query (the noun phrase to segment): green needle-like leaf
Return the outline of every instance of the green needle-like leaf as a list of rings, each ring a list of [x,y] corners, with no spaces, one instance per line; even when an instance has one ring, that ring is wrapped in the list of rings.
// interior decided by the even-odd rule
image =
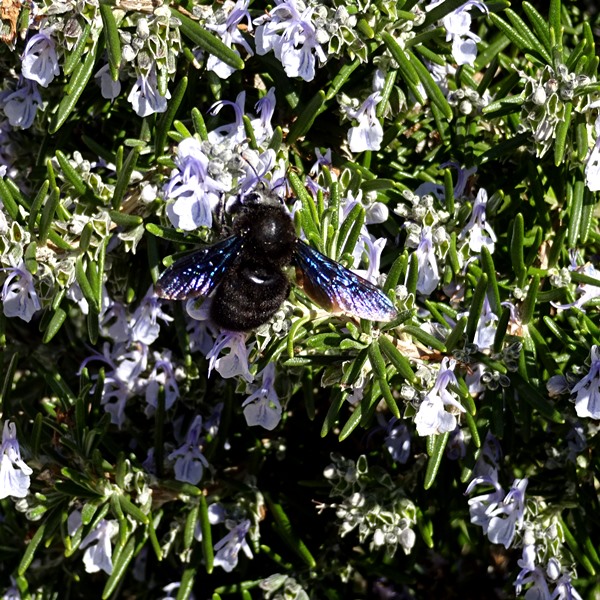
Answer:
[[[75,67],[64,94],[52,121],[50,129],[50,134],[55,134],[67,120],[73,111],[78,101],[93,73],[98,45],[97,41],[87,50],[84,62],[79,62]]]
[[[207,52],[213,55],[229,66],[237,70],[244,69],[244,62],[237,52],[225,45],[217,36],[205,29],[197,22],[171,7],[171,14],[182,23],[180,29],[184,35]]]

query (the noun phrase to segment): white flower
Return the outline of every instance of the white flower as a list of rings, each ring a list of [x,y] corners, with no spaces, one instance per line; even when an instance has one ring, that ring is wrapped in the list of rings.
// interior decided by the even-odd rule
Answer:
[[[15,424],[5,420],[2,436],[2,443],[0,447],[1,460],[0,463],[0,500],[9,496],[20,498],[26,497],[30,486],[30,476],[33,471],[21,458],[20,447],[16,435],[16,429]]]

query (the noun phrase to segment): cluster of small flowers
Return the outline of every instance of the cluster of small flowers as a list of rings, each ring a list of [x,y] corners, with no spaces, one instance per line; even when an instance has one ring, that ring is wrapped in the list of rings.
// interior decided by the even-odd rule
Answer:
[[[102,404],[111,417],[111,422],[121,427],[125,424],[125,409],[128,401],[134,396],[145,395],[148,414],[152,414],[158,406],[158,397],[160,386],[164,387],[166,411],[172,406],[179,395],[178,379],[182,379],[182,373],[173,365],[170,351],[151,351],[150,346],[158,337],[160,330],[159,319],[168,323],[172,318],[163,312],[151,287],[132,314],[127,307],[118,301],[110,299],[105,291],[100,320],[104,336],[112,341],[104,343],[103,354],[96,353],[84,360],[80,368],[86,367],[91,361],[100,361],[111,367],[106,372],[103,382]],[[79,304],[84,315],[88,310],[86,299],[80,299]]]
[[[309,596],[299,583],[294,578],[284,574],[276,573],[261,581],[259,587],[263,590],[265,600],[310,600]]]
[[[490,102],[489,92],[482,96],[477,91],[469,88],[450,91],[447,95],[447,99],[450,106],[458,107],[457,108],[460,114],[469,115],[475,111],[479,112],[483,108]]]
[[[467,488],[466,493],[471,494],[477,486],[486,486],[486,492],[468,499],[471,522],[481,527],[492,543],[501,544],[506,548],[519,547],[523,549],[522,559],[517,562],[521,569],[515,581],[516,592],[519,596],[527,585],[526,597],[546,598],[581,598],[572,585],[569,569],[563,565],[564,537],[557,519],[543,510],[546,506],[542,501],[531,498],[526,501],[525,493],[528,485],[528,479],[515,479],[506,494],[499,482],[500,460],[503,452],[497,439],[489,433],[473,472],[474,476]],[[550,586],[554,586],[554,591],[550,592]]]
[[[59,10],[53,2],[41,12],[42,16],[32,21],[30,27],[35,26],[40,32],[31,36],[23,52],[21,63],[21,75],[14,91],[9,87],[3,92],[0,104],[11,126],[26,129],[32,126],[37,110],[42,106],[42,98],[37,86],[48,87],[60,72],[60,59],[67,60],[82,36],[90,35],[91,47],[86,51],[94,52],[96,42],[102,29],[102,20],[96,2],[64,2]],[[119,35],[125,43],[122,48],[121,64],[116,74],[111,72],[107,63],[95,75],[104,98],[114,100],[121,92],[120,77],[125,77],[128,66],[136,80],[127,98],[136,113],[142,117],[166,110],[167,100],[170,96],[167,87],[168,79],[175,74],[177,56],[181,48],[178,21],[172,17],[167,6],[155,8],[152,15],[145,16],[138,12],[121,15]],[[8,86],[14,86],[13,82],[7,80]],[[72,13],[71,18],[67,18],[67,13]]]
[[[461,206],[465,201],[465,190],[470,176],[474,174],[474,170],[466,170],[458,169],[458,178],[453,192],[455,200],[453,215],[440,204],[444,198],[444,191],[441,186],[433,184],[423,184],[414,192],[404,191],[403,196],[408,203],[400,202],[393,211],[406,220],[404,226],[407,232],[406,247],[415,249],[418,262],[418,271],[417,292],[423,296],[429,296],[438,286],[443,277],[438,266],[438,261],[443,261],[449,250],[452,231],[450,223],[455,221]],[[486,211],[488,200],[487,192],[482,188],[478,192],[473,204],[469,220],[457,234],[457,256],[460,267],[464,269],[472,259],[479,256],[484,246],[493,254],[497,237],[487,220]],[[449,286],[447,291],[450,296],[461,296],[455,292],[461,287],[458,282],[453,286]]]
[[[31,321],[35,313],[41,309],[42,305],[36,289],[33,275],[27,268],[24,261],[24,252],[31,239],[30,233],[19,224],[6,215],[4,207],[0,205],[0,263],[3,271],[7,273],[0,291],[0,298],[3,308],[3,312],[6,317],[17,317],[27,322]]]
[[[128,100],[138,116],[143,117],[156,113],[164,112],[167,107],[167,101],[170,97],[167,87],[168,80],[175,74],[177,57],[181,49],[181,40],[177,20],[173,18],[167,6],[160,6],[155,9],[152,15],[144,16],[140,13],[128,13],[120,24],[120,34],[123,42],[120,71],[130,70],[132,77],[136,80],[128,96]],[[103,97],[113,101],[120,93],[121,89],[120,79],[113,80],[107,64],[95,75],[101,87]],[[135,28],[135,32],[130,31]]]
[[[343,116],[358,122],[348,132],[348,145],[351,152],[360,152],[370,150],[379,150],[383,139],[383,129],[377,114],[377,106],[382,99],[381,95],[387,74],[397,66],[388,52],[374,59],[378,67],[373,75],[372,93],[361,102],[355,98],[348,98],[344,93],[338,98]],[[452,42],[452,56],[458,65],[473,64],[477,55],[478,36],[471,32],[471,9],[475,7],[487,15],[488,10],[484,3],[478,0],[469,0],[446,15],[440,23],[447,33],[446,40]],[[423,24],[427,13],[441,4],[443,0],[434,0],[425,7],[425,12],[418,4],[412,7],[413,18],[404,20],[398,18],[396,5],[386,2],[384,11],[390,22],[375,10],[371,18],[365,18],[376,30],[383,30],[394,35],[395,41],[403,48],[415,34],[413,28]],[[449,104],[458,106],[461,114],[470,114],[474,108],[481,108],[489,103],[489,94],[482,97],[474,90],[459,90],[448,93],[447,77],[455,71],[453,67],[439,65],[434,63],[428,66],[434,78],[448,98]],[[421,82],[418,86],[425,98],[426,93]],[[367,6],[362,9],[368,13],[373,6]]]
[[[84,551],[82,558],[86,572],[91,573],[102,571],[110,575],[113,570],[113,544],[119,530],[119,522],[113,519],[103,519],[81,540],[83,528],[81,510],[75,509],[70,513],[67,524],[67,530],[73,541],[73,545]],[[222,568],[228,573],[237,566],[240,550],[251,560],[253,556],[246,539],[252,525],[252,520],[244,517],[239,507],[229,510],[220,503],[213,503],[208,508],[208,516],[211,526],[223,524],[228,531],[226,535],[214,544],[214,565]],[[151,491],[146,482],[138,483],[137,497],[144,506],[151,503]],[[171,533],[163,543],[163,552],[167,555],[171,549],[174,536],[178,529],[174,523]],[[145,561],[139,559],[136,568],[137,575],[142,581],[148,576],[141,571],[145,570]],[[197,524],[194,533],[195,539],[200,542],[202,538],[201,526]]]
[[[595,105],[588,101],[589,94],[577,94],[577,90],[589,85],[594,80],[586,75],[570,72],[565,65],[559,65],[556,70],[547,64],[536,79],[521,72],[521,77],[525,79],[524,100],[521,110],[521,121],[520,130],[524,132],[531,132],[535,146],[536,156],[541,157],[545,155],[551,147],[556,136],[556,128],[565,119],[566,103],[575,101],[576,109],[586,112]]]
[[[273,87],[255,106],[259,117],[250,118],[257,145],[266,149],[261,153],[247,147],[247,136],[244,125],[245,93],[241,91],[235,102],[221,101],[211,107],[210,112],[215,115],[225,107],[233,107],[235,119],[232,123],[223,125],[208,133],[208,139],[201,142],[194,137],[185,138],[179,143],[175,160],[176,167],[164,187],[164,195],[167,200],[167,215],[173,226],[189,231],[202,227],[212,227],[213,213],[222,205],[228,207],[224,199],[226,192],[236,191],[242,196],[261,183],[276,189],[281,183],[277,176],[269,181],[264,177],[275,167],[275,153],[267,148],[273,134],[271,119],[276,106]]]
[[[378,468],[369,473],[367,458],[363,455],[355,462],[338,455],[331,455],[333,463],[325,468],[324,475],[332,487],[330,495],[343,497],[340,503],[322,506],[336,509],[336,515],[340,521],[339,532],[342,537],[356,529],[361,543],[371,538],[370,546],[372,550],[383,547],[386,555],[392,557],[400,545],[406,554],[410,553],[416,540],[416,536],[412,528],[416,523],[416,508],[413,502],[406,498],[402,489],[397,486],[385,471]]]

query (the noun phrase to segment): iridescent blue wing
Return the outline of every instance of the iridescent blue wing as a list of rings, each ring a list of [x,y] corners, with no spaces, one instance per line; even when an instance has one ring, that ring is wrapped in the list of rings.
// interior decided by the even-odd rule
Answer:
[[[241,251],[243,240],[240,236],[233,236],[215,244],[194,252],[176,261],[161,274],[156,284],[155,288],[157,295],[163,298],[174,300],[185,300],[201,296],[207,296],[220,282],[225,274]]]
[[[389,298],[380,290],[369,282],[306,244],[298,239],[295,257],[295,263],[299,271],[299,283],[305,291],[316,303],[333,312],[345,313],[355,317],[378,321],[389,321],[396,316],[397,312]]]

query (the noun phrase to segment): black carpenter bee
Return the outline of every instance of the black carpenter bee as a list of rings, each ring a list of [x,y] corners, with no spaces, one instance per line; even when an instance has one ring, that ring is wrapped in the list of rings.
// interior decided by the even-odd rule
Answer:
[[[375,286],[311,247],[297,237],[291,217],[280,202],[264,200],[257,194],[250,194],[237,210],[233,223],[233,235],[208,247],[196,251],[176,261],[163,272],[156,283],[156,292],[161,297],[173,300],[184,300],[208,295],[216,288],[210,311],[210,318],[219,326],[231,331],[248,331],[269,321],[290,293],[291,284],[283,269],[289,266],[296,266],[298,283],[312,300],[328,310],[371,320],[389,321],[398,314],[389,298]]]

